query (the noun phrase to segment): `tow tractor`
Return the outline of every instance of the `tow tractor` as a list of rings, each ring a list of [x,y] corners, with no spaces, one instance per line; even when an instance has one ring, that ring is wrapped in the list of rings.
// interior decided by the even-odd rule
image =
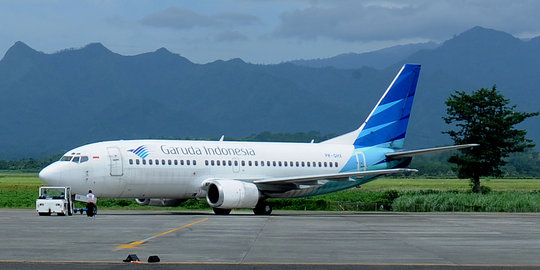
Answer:
[[[70,186],[64,187],[43,186],[39,188],[39,197],[36,201],[36,209],[37,213],[41,216],[49,216],[53,213],[55,213],[59,216],[63,216],[67,215],[71,216],[73,212],[73,203],[71,194],[71,190]]]

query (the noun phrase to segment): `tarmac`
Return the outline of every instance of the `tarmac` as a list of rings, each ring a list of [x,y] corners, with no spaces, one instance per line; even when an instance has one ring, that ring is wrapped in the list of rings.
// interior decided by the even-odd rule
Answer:
[[[322,212],[275,211],[271,216],[256,216],[246,211],[235,211],[229,216],[215,216],[211,212],[131,211],[100,211],[94,219],[78,214],[71,216],[38,216],[34,210],[20,210],[0,209],[0,269],[111,269],[122,269],[134,263],[122,262],[130,254],[136,254],[141,263],[138,267],[144,269],[372,269],[504,269],[508,268],[531,269],[540,269],[540,214],[460,213]],[[148,257],[155,255],[161,260],[157,263],[147,263]]]

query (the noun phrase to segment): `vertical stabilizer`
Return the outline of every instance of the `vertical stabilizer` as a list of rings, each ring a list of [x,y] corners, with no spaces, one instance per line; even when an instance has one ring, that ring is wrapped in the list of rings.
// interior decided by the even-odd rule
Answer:
[[[416,64],[405,64],[388,88],[364,123],[357,138],[353,144],[360,147],[367,146],[383,146],[398,149],[403,148],[403,144],[406,133],[414,97],[420,70],[420,65]]]
[[[402,148],[408,124],[412,106],[420,70],[420,64],[405,64],[401,69],[381,98],[359,129],[324,142],[325,143],[353,144],[357,147],[366,147],[371,146],[388,147],[398,149]]]

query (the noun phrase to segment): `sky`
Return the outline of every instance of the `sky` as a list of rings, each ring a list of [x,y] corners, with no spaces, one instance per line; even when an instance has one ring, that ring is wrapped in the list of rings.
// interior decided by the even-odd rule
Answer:
[[[344,53],[361,53],[403,44],[434,41],[440,43],[475,26],[500,30],[525,39],[540,36],[540,1],[512,0],[389,0],[385,1],[339,0],[225,0],[219,1],[199,0],[195,1],[169,0],[1,0],[0,5],[0,57],[16,42],[21,41],[40,52],[51,53],[70,48],[80,48],[90,43],[99,42],[114,52],[124,55],[134,55],[154,51],[163,47],[196,63],[203,63],[240,58],[247,62],[258,64],[273,64],[291,60],[325,58]]]

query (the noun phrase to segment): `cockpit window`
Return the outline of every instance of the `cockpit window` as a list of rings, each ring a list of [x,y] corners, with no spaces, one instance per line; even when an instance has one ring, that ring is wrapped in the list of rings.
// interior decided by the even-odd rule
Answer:
[[[83,163],[88,161],[89,160],[88,156],[66,156],[68,155],[61,157],[60,161],[70,161],[76,163]]]

